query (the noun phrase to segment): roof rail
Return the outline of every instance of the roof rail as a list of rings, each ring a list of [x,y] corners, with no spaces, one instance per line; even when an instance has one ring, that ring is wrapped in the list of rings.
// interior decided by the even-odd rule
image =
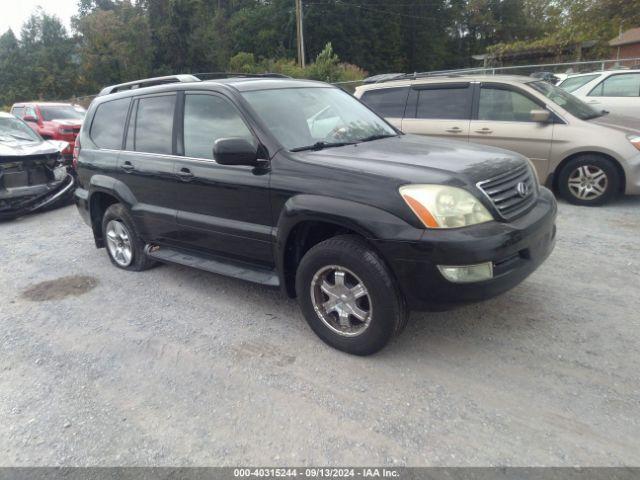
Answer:
[[[245,78],[292,78],[288,76],[283,74],[269,72],[252,74],[251,73],[229,72],[203,72],[192,74],[202,80],[210,80],[222,78],[232,78],[236,77]]]
[[[387,74],[382,74],[371,77],[366,78],[364,81],[365,84],[379,83],[383,83],[398,80],[415,80],[420,78],[441,77],[458,77],[462,76],[458,74],[442,73],[432,73],[426,72],[422,73],[417,72],[413,73]]]
[[[120,91],[141,88],[151,86],[175,83],[180,83],[197,82],[201,80],[193,75],[183,74],[174,75],[144,79],[124,83],[110,86],[104,88],[100,91],[99,96],[106,95]]]

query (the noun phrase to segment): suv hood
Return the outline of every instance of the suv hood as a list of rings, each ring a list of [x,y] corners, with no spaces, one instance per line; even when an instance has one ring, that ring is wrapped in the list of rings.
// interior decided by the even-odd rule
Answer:
[[[412,183],[422,183],[447,182],[453,177],[464,176],[467,181],[473,184],[496,176],[521,165],[528,160],[516,153],[497,148],[407,134],[394,137],[313,152],[303,152],[303,159],[311,162],[388,177],[392,177]]]

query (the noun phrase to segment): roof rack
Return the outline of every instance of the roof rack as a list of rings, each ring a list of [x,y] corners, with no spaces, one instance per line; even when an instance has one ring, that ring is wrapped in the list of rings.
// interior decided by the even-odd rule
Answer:
[[[252,74],[248,73],[232,72],[203,72],[192,74],[202,80],[211,80],[223,78],[290,78],[292,78],[288,76],[283,74],[267,72],[263,73]]]
[[[391,81],[402,80],[415,80],[420,78],[441,77],[458,77],[462,76],[458,74],[442,73],[429,73],[427,72],[423,73],[416,72],[412,73],[405,73],[383,74],[377,75],[369,77],[364,80],[364,84],[382,83]]]
[[[178,75],[174,75],[150,78],[138,80],[110,86],[104,88],[100,91],[99,96],[106,95],[120,91],[146,87],[174,83],[180,83],[197,82],[201,80],[193,75],[182,74]]]

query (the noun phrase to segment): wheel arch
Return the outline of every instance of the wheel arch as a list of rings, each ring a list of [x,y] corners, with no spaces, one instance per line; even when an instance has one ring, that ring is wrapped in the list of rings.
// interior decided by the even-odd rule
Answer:
[[[311,248],[321,242],[338,235],[355,235],[363,239],[371,249],[375,251],[383,261],[387,262],[370,239],[389,238],[412,227],[402,220],[378,208],[342,199],[312,195],[299,195],[289,199],[283,208],[278,222],[274,254],[281,284],[288,295],[292,298],[296,296],[295,287],[295,279],[297,267],[304,254]]]
[[[94,175],[91,179],[89,187],[89,196],[88,201],[91,224],[95,242],[97,247],[100,248],[105,247],[102,229],[102,219],[108,207],[116,203],[121,203],[130,209],[135,203],[135,198],[132,193],[125,184],[107,176],[99,175]]]

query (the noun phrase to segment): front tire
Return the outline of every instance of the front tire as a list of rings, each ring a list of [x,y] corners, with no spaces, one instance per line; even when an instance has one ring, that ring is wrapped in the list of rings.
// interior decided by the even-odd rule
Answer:
[[[131,271],[141,271],[146,270],[155,266],[157,262],[148,257],[144,252],[144,243],[138,235],[133,221],[126,208],[119,202],[108,207],[103,217],[102,226],[102,230],[108,255],[112,263],[118,268]]]
[[[358,236],[344,235],[329,239],[316,245],[307,252],[298,266],[296,277],[296,290],[300,306],[308,324],[323,341],[334,348],[356,355],[370,355],[380,350],[396,335],[400,333],[406,324],[407,314],[405,303],[389,270],[379,256]]]
[[[608,159],[596,154],[584,154],[569,161],[560,172],[558,178],[558,189],[561,196],[570,203],[578,205],[593,206],[605,204],[616,196],[620,189],[620,175],[614,164]]]

